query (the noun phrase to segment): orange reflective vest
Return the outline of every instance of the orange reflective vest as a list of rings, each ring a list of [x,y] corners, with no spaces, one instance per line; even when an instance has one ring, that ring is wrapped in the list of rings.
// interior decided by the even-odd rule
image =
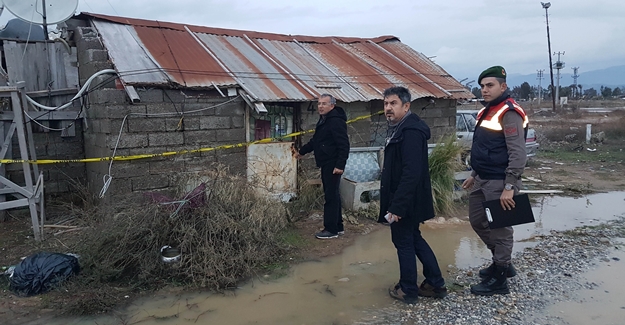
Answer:
[[[501,118],[507,109],[514,109],[523,119],[523,128],[526,129],[529,123],[528,117],[521,106],[512,99],[510,98],[493,107],[490,108],[487,116],[485,117],[480,125],[481,126],[491,130],[498,131],[502,131],[503,127],[501,123],[502,119]],[[486,108],[482,108],[477,115],[477,120],[479,121]]]

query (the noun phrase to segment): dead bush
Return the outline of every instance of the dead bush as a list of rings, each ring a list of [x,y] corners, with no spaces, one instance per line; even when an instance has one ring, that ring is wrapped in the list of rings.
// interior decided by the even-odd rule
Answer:
[[[77,252],[82,256],[83,280],[84,285],[103,285],[111,283],[122,286],[156,289],[167,284],[172,284],[221,290],[234,285],[240,279],[250,276],[256,268],[279,259],[284,249],[280,246],[279,233],[287,224],[286,209],[282,203],[259,197],[244,179],[229,175],[219,170],[202,175],[207,189],[200,194],[206,196],[205,204],[194,208],[189,207],[188,201],[183,200],[174,204],[160,204],[152,202],[121,202],[101,210],[100,222],[85,237]],[[166,245],[178,248],[182,257],[178,263],[166,264],[161,261],[160,248]]]

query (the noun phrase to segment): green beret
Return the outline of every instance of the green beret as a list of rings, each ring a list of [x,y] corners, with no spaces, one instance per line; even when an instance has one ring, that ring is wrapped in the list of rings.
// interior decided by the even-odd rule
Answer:
[[[478,84],[481,84],[481,80],[484,78],[488,77],[492,77],[501,78],[505,80],[506,78],[506,73],[505,69],[501,66],[493,66],[483,71],[479,76],[478,80]]]

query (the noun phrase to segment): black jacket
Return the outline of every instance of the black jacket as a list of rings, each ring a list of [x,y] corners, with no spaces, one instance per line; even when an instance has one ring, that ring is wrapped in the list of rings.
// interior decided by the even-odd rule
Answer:
[[[340,107],[336,106],[324,116],[320,116],[320,118],[316,125],[315,132],[311,140],[300,149],[299,154],[304,155],[314,151],[316,165],[319,167],[329,163],[333,163],[335,168],[344,170],[349,154],[350,147],[346,124],[347,118],[345,111]]]
[[[431,182],[429,173],[427,141],[430,137],[430,130],[426,123],[415,114],[410,114],[397,129],[386,146],[384,152],[384,162],[381,179],[381,209],[378,222],[386,222],[384,215],[389,212],[402,217],[401,222],[422,222],[434,217],[434,211]]]

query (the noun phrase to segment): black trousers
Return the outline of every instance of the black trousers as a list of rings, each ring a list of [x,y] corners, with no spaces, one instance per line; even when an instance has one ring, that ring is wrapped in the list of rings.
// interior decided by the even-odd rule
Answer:
[[[339,188],[341,177],[343,175],[333,174],[335,162],[325,164],[321,168],[321,176],[325,199],[324,208],[324,229],[336,235],[339,231],[344,231],[341,203]]]
[[[399,284],[406,295],[413,297],[417,297],[419,289],[417,279],[417,267],[416,261],[417,257],[423,266],[423,273],[426,282],[435,287],[442,287],[445,283],[435,255],[432,249],[422,236],[419,227],[419,223],[406,219],[402,219],[390,225],[393,245],[396,246],[400,269],[400,279]]]

